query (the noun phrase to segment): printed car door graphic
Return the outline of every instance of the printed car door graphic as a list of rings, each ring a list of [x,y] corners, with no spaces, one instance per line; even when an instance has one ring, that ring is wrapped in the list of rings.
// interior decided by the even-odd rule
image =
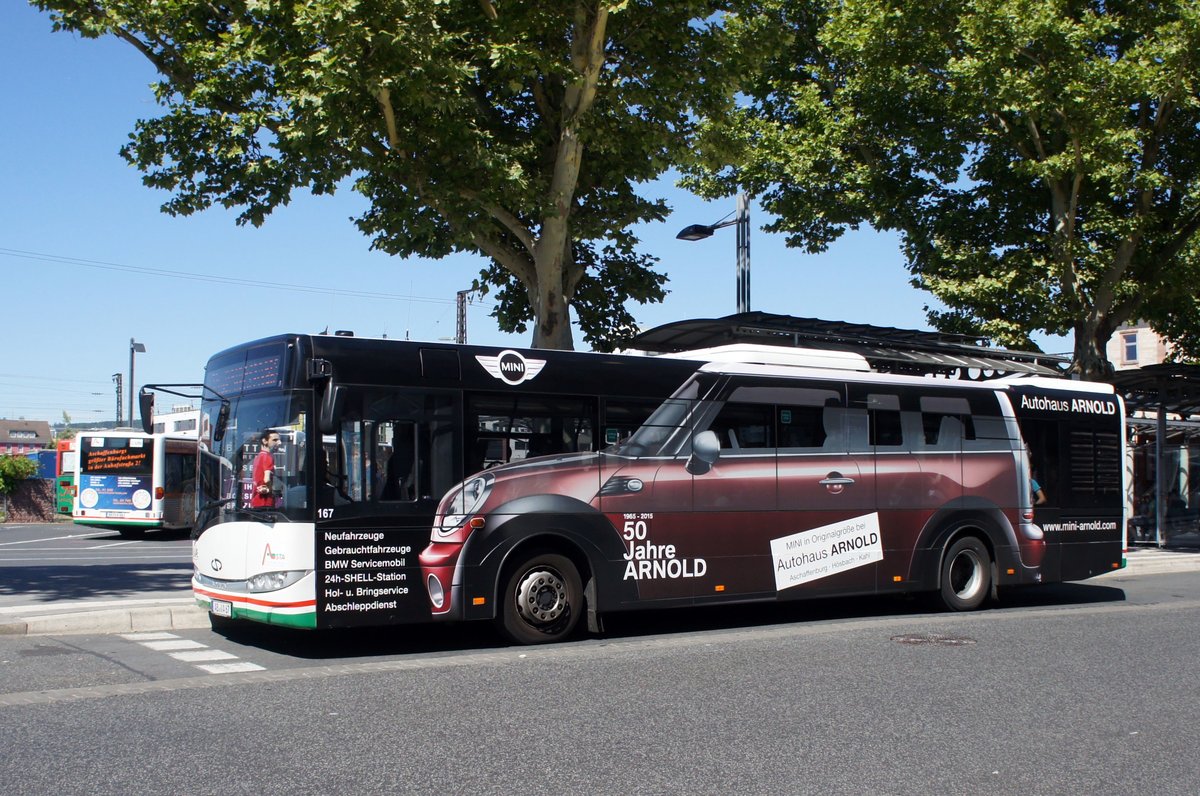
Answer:
[[[695,581],[707,577],[708,564],[694,532],[698,524],[708,522],[708,518],[698,519],[693,512],[694,487],[692,474],[687,471],[685,459],[678,458],[640,462],[637,466],[621,471],[622,478],[641,478],[645,484],[639,500],[604,499],[603,509],[620,535],[623,552],[621,560],[611,563],[624,585],[636,587],[622,591],[629,596],[636,594],[638,601],[654,600],[691,601],[695,592]]]
[[[875,508],[874,474],[869,454],[850,454],[843,384],[807,381],[803,387],[762,383],[735,388],[710,421],[699,423],[693,433],[694,446],[705,433],[720,452],[710,464],[697,464],[695,457],[683,456],[660,462],[636,510],[616,515],[617,501],[605,501],[604,511],[622,528],[627,554],[625,577],[636,579],[640,599],[712,599],[780,596],[786,598],[833,590],[874,591],[875,565],[881,555]],[[800,573],[808,560],[821,563]],[[813,541],[821,550],[808,550]]]
[[[876,492],[873,456],[857,441],[866,439],[866,413],[852,413],[829,398],[819,410],[823,437],[794,438],[779,450],[779,519],[769,539],[774,577],[773,584],[781,598],[794,598],[834,591],[851,593],[875,591],[877,563],[883,558]],[[787,409],[780,409],[780,428],[788,426]],[[792,406],[792,415],[806,410]]]

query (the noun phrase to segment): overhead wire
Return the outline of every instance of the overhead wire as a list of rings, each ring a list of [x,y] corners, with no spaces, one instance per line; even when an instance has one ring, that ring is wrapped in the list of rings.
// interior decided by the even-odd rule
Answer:
[[[282,283],[278,282],[216,275],[141,266],[16,249],[0,247],[0,256],[81,267],[219,284],[227,284],[303,293],[340,296],[381,300],[417,302],[454,305],[458,299],[406,295],[311,285]]]

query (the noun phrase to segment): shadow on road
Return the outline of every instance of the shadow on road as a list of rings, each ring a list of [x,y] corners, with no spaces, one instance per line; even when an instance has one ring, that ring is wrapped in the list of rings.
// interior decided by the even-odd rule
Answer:
[[[866,618],[929,615],[942,612],[931,601],[923,596],[834,598],[792,602],[644,611],[607,615],[604,635],[593,638],[582,632],[576,634],[575,644],[603,643],[610,640],[699,633],[811,622],[824,622]],[[365,659],[378,656],[447,654],[512,647],[485,622],[445,625],[438,624],[304,631],[253,624],[219,629],[219,633],[234,642],[301,659],[318,660],[354,658]],[[1005,590],[994,610],[1121,602],[1127,599],[1122,589],[1101,585],[1070,583]]]
[[[68,566],[31,566],[7,567],[0,571],[0,596],[21,596],[23,603],[33,604],[69,600],[148,596],[143,594],[149,592],[184,591],[183,597],[189,595],[192,570],[190,563],[99,564]]]

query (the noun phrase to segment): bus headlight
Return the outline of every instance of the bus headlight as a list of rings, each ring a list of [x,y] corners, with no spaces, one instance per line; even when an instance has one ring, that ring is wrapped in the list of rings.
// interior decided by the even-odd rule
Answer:
[[[436,534],[443,537],[450,536],[468,520],[483,504],[489,495],[495,480],[493,476],[481,475],[470,479],[449,494],[443,502],[443,509],[440,523],[435,529]]]
[[[253,576],[247,580],[247,587],[249,592],[254,593],[277,591],[299,582],[309,572],[306,570],[295,570],[293,571],[280,571],[263,573]]]

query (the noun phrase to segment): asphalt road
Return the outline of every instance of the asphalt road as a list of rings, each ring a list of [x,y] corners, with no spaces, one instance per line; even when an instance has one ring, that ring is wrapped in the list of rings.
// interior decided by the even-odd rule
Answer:
[[[155,532],[138,539],[122,539],[116,531],[96,530],[66,522],[49,524],[0,524],[0,607],[22,603],[129,597],[135,595],[146,598],[169,594],[173,596],[190,589],[191,565],[191,543],[187,532]]]
[[[473,793],[1124,793],[1193,794],[1200,777],[1200,712],[1195,673],[1200,656],[1200,572],[1141,575],[1118,573],[1091,582],[1043,587],[1011,595],[1002,608],[970,614],[928,613],[919,602],[838,599],[790,606],[653,613],[611,623],[609,636],[536,649],[500,646],[484,628],[390,629],[324,635],[260,631],[227,637],[204,630],[149,634],[0,637],[0,722],[5,735],[0,771],[6,793],[200,793],[244,794]]]

